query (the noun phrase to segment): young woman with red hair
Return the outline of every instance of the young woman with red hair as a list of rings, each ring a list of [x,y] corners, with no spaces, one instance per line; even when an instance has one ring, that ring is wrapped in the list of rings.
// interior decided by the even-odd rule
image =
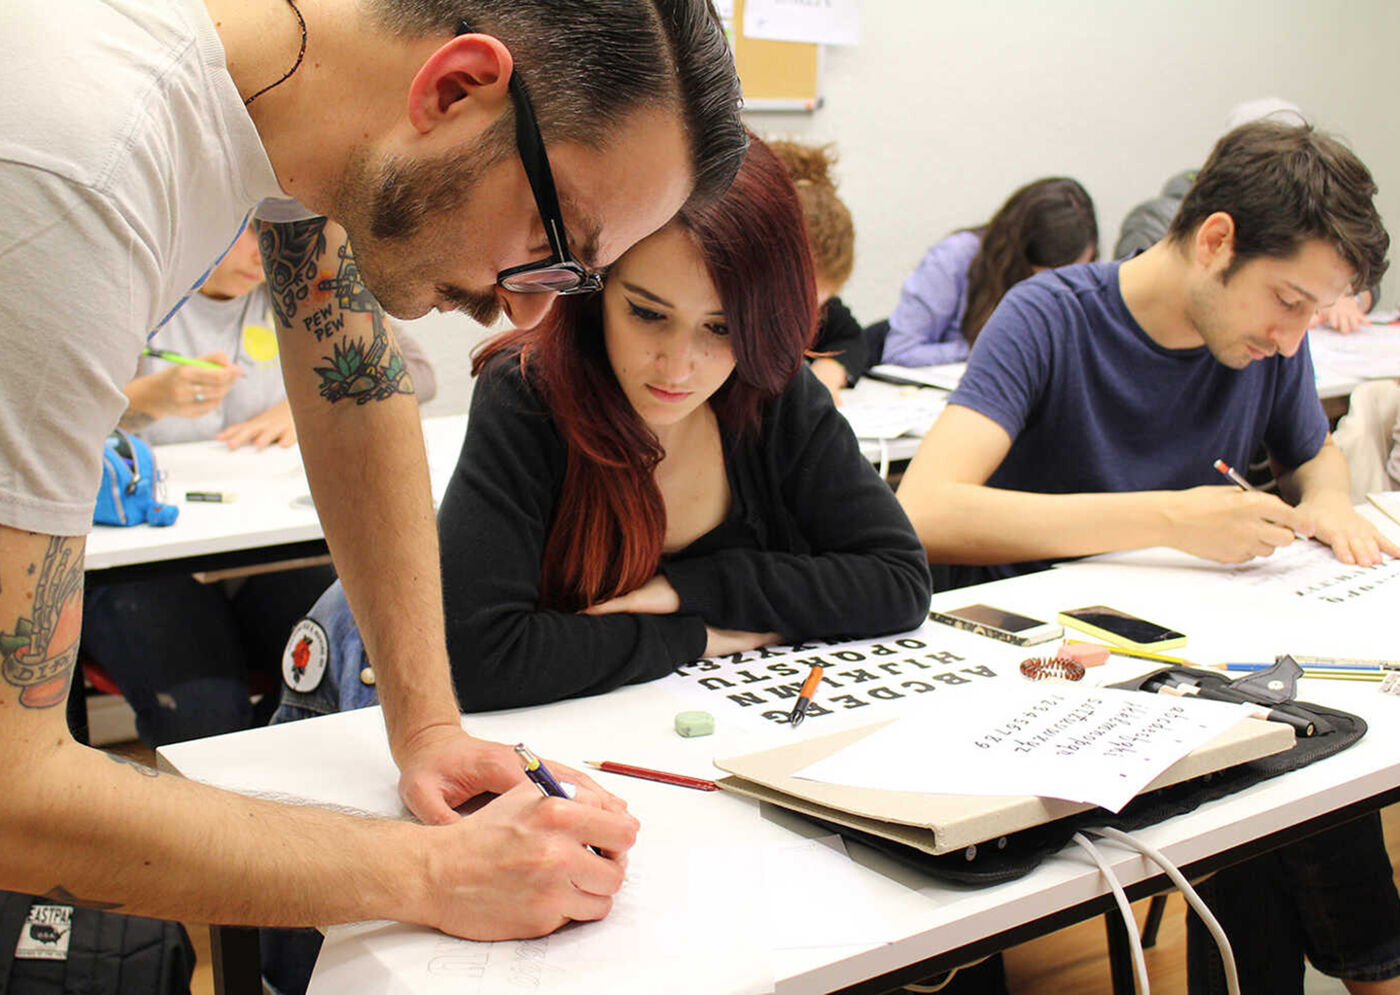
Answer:
[[[439,513],[448,642],[460,702],[469,712],[539,703],[661,677],[688,660],[783,640],[871,636],[914,628],[926,617],[930,590],[925,555],[894,495],[866,460],[829,394],[802,361],[814,331],[817,302],[800,206],[789,178],[767,147],[755,139],[730,191],[710,207],[683,210],[669,225],[631,249],[610,268],[602,294],[561,299],[539,327],[498,336],[476,357],[477,382],[463,450]],[[328,627],[333,654],[353,657],[332,668],[347,677],[363,665],[357,643],[336,633],[345,604],[334,587],[311,614]],[[372,703],[372,689],[341,679],[339,709]],[[313,694],[284,693],[284,706],[326,712]]]

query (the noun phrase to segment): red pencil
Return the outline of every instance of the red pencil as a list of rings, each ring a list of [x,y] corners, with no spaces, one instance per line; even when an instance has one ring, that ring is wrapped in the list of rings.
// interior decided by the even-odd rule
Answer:
[[[602,771],[675,785],[705,791],[714,791],[719,788],[714,781],[710,780],[611,762],[603,762],[585,761],[586,765]]]

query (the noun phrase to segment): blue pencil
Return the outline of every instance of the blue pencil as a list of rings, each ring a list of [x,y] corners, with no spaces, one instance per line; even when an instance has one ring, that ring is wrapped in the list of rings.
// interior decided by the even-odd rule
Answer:
[[[1391,668],[1384,668],[1377,664],[1355,663],[1310,663],[1301,666],[1304,671],[1319,670],[1364,671],[1377,671]],[[1267,669],[1275,665],[1274,663],[1226,663],[1226,671],[1257,671]]]

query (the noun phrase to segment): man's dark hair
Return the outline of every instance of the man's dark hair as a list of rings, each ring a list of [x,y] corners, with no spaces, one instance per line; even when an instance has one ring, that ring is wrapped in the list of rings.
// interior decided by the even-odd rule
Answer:
[[[747,137],[739,117],[740,91],[731,53],[719,21],[708,0],[372,0],[372,16],[389,31],[408,38],[453,33],[461,22],[503,41],[528,89],[545,142],[574,141],[596,149],[606,143],[609,130],[633,111],[645,106],[679,109],[687,133],[694,176],[693,201],[711,200],[726,190],[744,157]]]
[[[1364,163],[1338,140],[1307,125],[1289,125],[1271,121],[1257,121],[1240,126],[1220,139],[1187,193],[1167,232],[1167,239],[1184,246],[1201,223],[1215,211],[1230,214],[1235,228],[1232,263],[1223,276],[1227,279],[1248,260],[1260,257],[1284,258],[1291,256],[1308,240],[1321,240],[1331,244],[1355,273],[1351,287],[1356,291],[1377,285],[1388,266],[1389,237],[1372,200],[1378,189]]]

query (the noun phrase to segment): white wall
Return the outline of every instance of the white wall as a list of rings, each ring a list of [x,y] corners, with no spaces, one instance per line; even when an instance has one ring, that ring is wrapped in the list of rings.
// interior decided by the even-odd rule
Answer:
[[[1234,103],[1274,95],[1298,103],[1319,126],[1345,136],[1378,179],[1380,209],[1393,228],[1400,220],[1400,116],[1391,110],[1400,7],[1396,0],[1005,0],[864,0],[862,45],[826,50],[823,108],[811,114],[749,114],[748,121],[759,134],[838,143],[840,192],[855,216],[858,243],[855,272],[843,296],[864,323],[889,315],[905,277],[929,245],[953,229],[984,222],[1014,188],[1039,176],[1065,174],[1082,181],[1096,201],[1102,240],[1110,250],[1126,211],[1157,191],[1170,174],[1202,163]],[[481,337],[479,328],[461,316],[434,316],[410,324],[437,365],[441,389],[430,411],[462,410],[470,393],[466,352]],[[1383,304],[1396,304],[1400,275],[1393,273],[1383,283]]]
[[[889,314],[903,280],[929,245],[954,229],[984,222],[1016,187],[1039,176],[1070,175],[1082,182],[1095,200],[1102,240],[1110,252],[1126,211],[1158,190],[1171,174],[1202,163],[1235,103],[1268,95],[1297,102],[1318,126],[1344,136],[1370,168],[1381,188],[1378,204],[1393,230],[1400,222],[1400,136],[1392,102],[1394,49],[1400,34],[1400,4],[1392,0],[993,0],[864,0],[861,45],[826,49],[823,108],[811,114],[750,114],[749,123],[761,135],[838,143],[840,192],[853,213],[857,229],[857,266],[843,297],[865,324]],[[1383,283],[1383,303],[1394,304],[1400,273]]]

